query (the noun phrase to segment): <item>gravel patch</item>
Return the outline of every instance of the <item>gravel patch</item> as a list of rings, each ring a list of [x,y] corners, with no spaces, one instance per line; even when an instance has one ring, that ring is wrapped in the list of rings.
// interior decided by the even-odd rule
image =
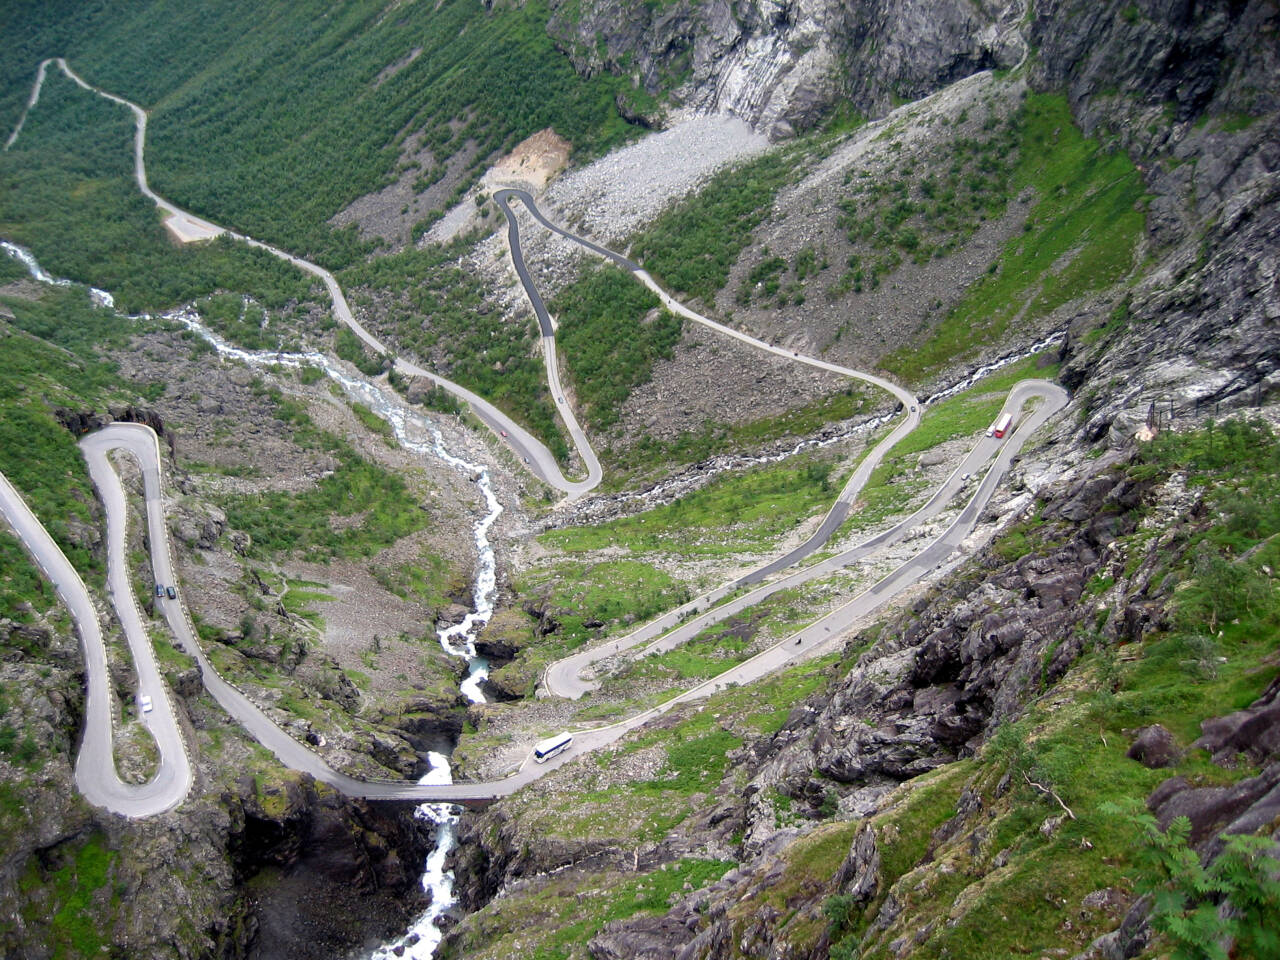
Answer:
[[[722,115],[684,117],[673,126],[613,152],[553,182],[544,194],[544,210],[552,217],[603,243],[615,243],[647,225],[673,202],[701,184],[726,165],[759,154],[769,147],[768,140],[740,119]],[[500,184],[487,174],[483,186],[472,190],[433,227],[425,239],[432,242],[446,242],[475,220],[475,196]]]
[[[763,152],[769,145],[767,139],[738,118],[724,116],[695,116],[609,155],[551,184],[546,198],[594,238],[616,242],[648,224],[671,203],[710,178],[716,171],[731,163]]]

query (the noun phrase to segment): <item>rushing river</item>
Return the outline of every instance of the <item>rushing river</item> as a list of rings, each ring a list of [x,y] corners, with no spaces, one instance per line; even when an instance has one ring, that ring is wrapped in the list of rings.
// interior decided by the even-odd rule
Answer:
[[[247,350],[233,346],[202,324],[195,309],[186,307],[160,315],[159,319],[178,322],[210,344],[220,356],[253,366],[297,368],[308,366],[320,369],[351,398],[364,404],[390,425],[399,444],[418,455],[436,457],[474,480],[485,504],[485,512],[474,524],[473,535],[477,553],[477,569],[472,592],[472,610],[460,623],[439,629],[437,635],[442,647],[450,655],[467,660],[468,671],[459,689],[471,703],[486,702],[481,686],[489,674],[489,661],[477,654],[472,633],[491,618],[496,590],[496,559],[488,533],[504,509],[494,493],[487,468],[451,454],[435,424],[409,408],[391,388],[346,373],[330,357],[318,352],[291,353]],[[452,874],[444,866],[456,843],[457,807],[451,804],[425,803],[416,808],[415,817],[436,824],[435,845],[425,864],[421,882],[431,904],[401,939],[376,949],[369,960],[386,960],[399,956],[411,960],[431,960],[443,935],[436,922],[455,902]],[[35,280],[57,286],[71,286],[73,281],[52,277],[26,248],[1,240],[0,249],[24,265]],[[436,752],[428,753],[429,769],[420,782],[428,785],[453,782],[448,757]],[[114,299],[108,292],[89,287],[90,298],[100,307],[114,309]]]

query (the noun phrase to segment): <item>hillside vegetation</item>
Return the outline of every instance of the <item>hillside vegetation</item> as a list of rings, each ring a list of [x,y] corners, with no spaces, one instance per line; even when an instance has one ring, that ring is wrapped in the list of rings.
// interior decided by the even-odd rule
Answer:
[[[251,295],[275,311],[298,299],[328,299],[322,289],[312,290],[311,278],[270,254],[223,238],[208,244],[176,245],[167,235],[155,206],[137,190],[133,167],[134,120],[128,109],[80,88],[57,69],[49,69],[38,106],[29,114],[21,136],[9,151],[0,153],[0,175],[7,188],[0,192],[0,235],[29,248],[49,272],[107,290],[115,296],[118,309],[131,313],[166,309],[222,289]]]
[[[449,158],[462,153],[466,158],[455,196],[461,194],[493,155],[548,125],[572,142],[578,154],[590,156],[624,140],[633,130],[616,111],[615,98],[631,85],[608,74],[582,81],[546,35],[544,2],[488,8],[471,0],[393,6],[369,0],[336,6],[317,0],[268,7],[243,0],[196,7],[176,0],[155,0],[128,10],[63,2],[10,10],[0,21],[7,43],[0,83],[0,129],[9,130],[17,119],[41,58],[64,55],[89,82],[140,104],[150,110],[148,162],[152,187],[176,203],[257,238],[276,243],[334,269],[349,264],[371,249],[352,226],[336,231],[325,222],[347,204],[393,180],[404,138],[420,131],[433,163],[420,174],[426,184],[439,179]],[[416,49],[422,52],[393,74],[379,75]]]

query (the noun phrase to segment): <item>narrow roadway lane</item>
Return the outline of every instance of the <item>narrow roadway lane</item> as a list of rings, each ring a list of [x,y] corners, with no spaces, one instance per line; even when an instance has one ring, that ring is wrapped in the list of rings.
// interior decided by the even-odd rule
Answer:
[[[1027,436],[1068,401],[1065,391],[1050,382],[1030,380],[1014,385],[1001,411],[1012,414],[1016,421],[1026,402],[1039,399],[1042,406],[1018,425],[1013,435],[1003,441],[983,435],[956,469],[926,503],[891,528],[833,556],[735,597],[736,591],[759,582],[757,571],[721,586],[653,620],[628,635],[579,652],[549,665],[543,675],[544,686],[552,695],[576,700],[599,686],[582,675],[596,664],[625,651],[647,644],[639,655],[666,652],[688,641],[707,628],[757,604],[773,594],[832,574],[868,558],[880,549],[902,541],[912,530],[941,513],[957,494],[995,457],[987,476],[998,469],[998,475],[986,497],[987,501],[1007,466],[1007,458],[1020,449]]]
[[[194,779],[182,737],[131,590],[124,561],[124,534],[123,493],[108,511],[109,590],[124,627],[139,680],[138,695],[151,695],[156,709],[140,718],[155,739],[159,752],[158,770],[151,781],[141,786],[122,782],[115,766],[113,742],[113,702],[110,690],[106,650],[97,611],[81,578],[5,476],[0,473],[0,512],[53,586],[74,623],[85,659],[86,691],[84,726],[74,770],[75,785],[90,803],[131,818],[148,817],[176,807],[186,796]],[[113,496],[109,487],[104,493]]]

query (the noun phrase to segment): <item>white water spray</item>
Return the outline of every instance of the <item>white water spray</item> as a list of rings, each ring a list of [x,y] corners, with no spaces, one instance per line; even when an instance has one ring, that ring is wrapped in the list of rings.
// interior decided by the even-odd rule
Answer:
[[[448,855],[456,844],[455,826],[459,818],[458,808],[454,804],[438,803],[424,803],[415,810],[415,818],[436,823],[435,845],[426,862],[421,882],[424,890],[430,897],[430,906],[410,927],[404,936],[375,950],[368,960],[394,960],[399,957],[408,960],[431,960],[444,935],[437,922],[457,902],[453,890],[453,874],[444,868]],[[419,782],[426,784],[446,784],[452,782],[449,759],[433,751],[429,756],[431,768]]]
[[[11,257],[22,263],[37,281],[55,286],[66,287],[74,285],[73,281],[63,278],[56,278],[44,271],[29,250],[7,241],[0,241],[0,248]],[[113,296],[106,291],[92,287],[88,287],[90,298],[95,305],[114,310],[115,304]]]

